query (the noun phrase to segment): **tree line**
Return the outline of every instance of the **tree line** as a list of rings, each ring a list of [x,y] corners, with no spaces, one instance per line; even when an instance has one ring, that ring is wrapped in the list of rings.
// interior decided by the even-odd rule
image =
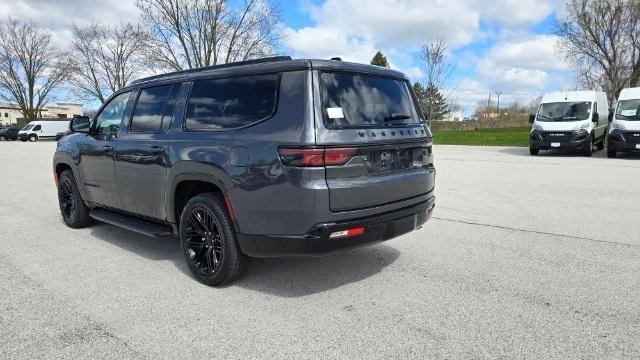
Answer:
[[[36,119],[44,106],[54,98],[55,91],[67,85],[76,96],[84,100],[104,102],[112,93],[125,86],[136,78],[161,72],[189,69],[268,56],[276,54],[281,39],[279,6],[276,0],[245,0],[240,2],[228,0],[134,0],[141,13],[140,24],[123,23],[110,25],[94,22],[86,26],[73,25],[71,44],[68,48],[59,48],[55,45],[49,32],[33,21],[23,21],[11,18],[0,24],[0,100],[17,105],[24,118],[30,121]]]

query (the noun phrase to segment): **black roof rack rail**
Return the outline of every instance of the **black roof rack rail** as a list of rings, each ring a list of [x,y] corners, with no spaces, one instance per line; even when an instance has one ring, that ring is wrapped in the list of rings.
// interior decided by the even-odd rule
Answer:
[[[181,75],[208,70],[218,69],[232,67],[255,64],[283,61],[287,61],[292,60],[292,56],[276,56],[270,57],[249,60],[215,65],[179,71],[156,75],[132,81],[131,84],[132,85],[153,80],[160,79],[166,77],[171,77]]]

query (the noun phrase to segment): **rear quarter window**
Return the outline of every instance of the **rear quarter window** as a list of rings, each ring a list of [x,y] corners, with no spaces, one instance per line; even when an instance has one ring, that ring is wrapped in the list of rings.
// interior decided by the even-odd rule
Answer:
[[[280,74],[267,74],[221,79],[198,80],[193,83],[187,107],[185,126],[187,130],[223,130],[241,128],[269,118],[275,113],[280,78]]]

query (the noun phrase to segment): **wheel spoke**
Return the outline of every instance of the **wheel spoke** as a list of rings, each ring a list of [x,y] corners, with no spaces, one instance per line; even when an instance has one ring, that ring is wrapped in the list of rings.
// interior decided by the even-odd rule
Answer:
[[[212,211],[204,207],[197,207],[189,211],[187,218],[188,220],[184,235],[185,250],[188,254],[187,259],[195,270],[201,273],[208,274],[215,273],[221,265],[223,257],[223,247],[224,237],[219,226],[219,221]]]

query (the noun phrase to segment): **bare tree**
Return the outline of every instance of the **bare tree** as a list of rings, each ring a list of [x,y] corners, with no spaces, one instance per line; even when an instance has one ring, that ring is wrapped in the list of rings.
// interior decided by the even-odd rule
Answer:
[[[432,43],[422,45],[422,56],[421,56],[426,68],[427,85],[431,84],[435,86],[438,90],[442,90],[446,82],[454,70],[454,66],[451,64],[446,62],[446,58],[448,46],[444,40],[439,40]]]
[[[0,25],[0,99],[17,105],[24,118],[30,121],[38,118],[41,111],[47,102],[51,100],[53,90],[57,88],[65,79],[68,73],[67,63],[62,55],[51,43],[51,35],[38,27],[32,22],[23,22],[13,19],[9,19]]]
[[[136,5],[142,12],[143,19],[149,27],[152,37],[152,45],[149,55],[158,65],[176,70],[189,69],[261,57],[273,54],[280,37],[278,29],[279,15],[277,4],[270,0],[244,0],[238,5],[228,0],[136,0]]]
[[[581,85],[607,91],[611,102],[625,86],[633,86],[640,85],[640,0],[569,0],[567,4],[567,18],[556,26],[556,33],[562,38],[561,47],[565,55],[574,62],[578,78]]]
[[[103,102],[114,92],[125,86],[148,68],[145,58],[145,48],[147,40],[147,34],[141,27],[130,24],[124,24],[108,26],[94,23],[86,27],[73,26],[73,41],[71,49],[71,74],[70,81],[77,95],[88,100],[96,99]]]

